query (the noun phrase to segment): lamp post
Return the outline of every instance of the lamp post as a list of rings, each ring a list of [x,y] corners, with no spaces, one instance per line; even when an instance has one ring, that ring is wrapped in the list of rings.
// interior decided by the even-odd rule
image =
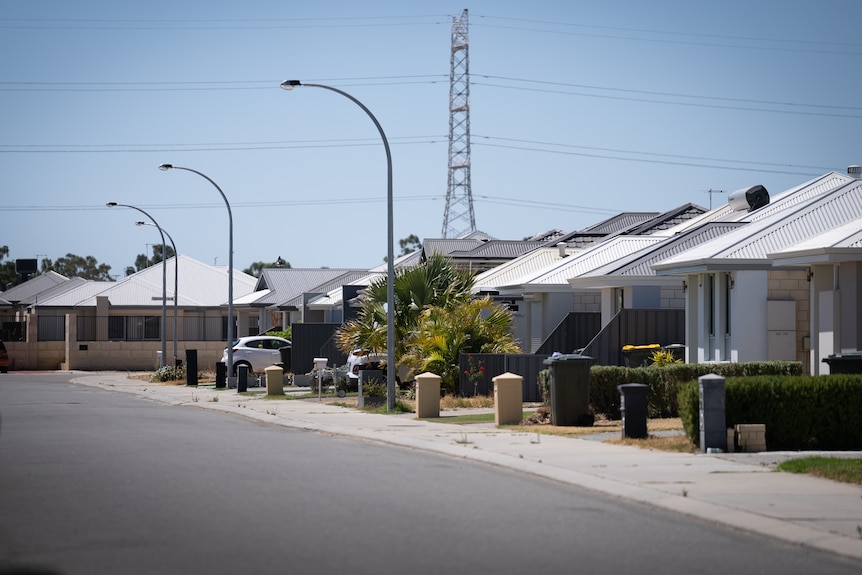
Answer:
[[[108,202],[106,207],[124,207],[136,210],[144,215],[151,220],[152,224],[158,229],[161,236],[162,252],[162,315],[160,328],[161,334],[161,348],[160,368],[165,367],[166,353],[166,300],[167,296],[166,285],[166,248],[164,232],[152,216],[142,209],[135,206],[113,202]]]
[[[281,83],[281,87],[286,90],[290,90],[298,86],[315,87],[331,91],[346,97],[360,107],[370,118],[379,132],[385,149],[387,164],[387,295],[387,410],[393,412],[395,405],[395,372],[396,368],[395,359],[394,290],[394,255],[393,206],[392,163],[389,144],[385,134],[379,122],[369,109],[361,102],[351,95],[339,89],[327,85],[308,83],[303,83],[298,80],[287,80]]]
[[[172,245],[174,254],[175,264],[174,292],[173,299],[174,303],[173,316],[173,352],[174,366],[176,369],[177,363],[177,342],[178,332],[177,328],[178,316],[178,256],[175,244],[170,234],[165,230],[161,230],[168,238]],[[154,224],[149,222],[139,221],[134,223],[138,226],[145,225],[150,226],[154,226]]]
[[[233,369],[233,345],[234,341],[233,294],[233,222],[231,208],[226,196],[220,187],[210,178],[206,175],[194,169],[178,166],[166,163],[159,166],[159,170],[166,171],[172,169],[178,169],[188,171],[196,174],[202,177],[212,184],[218,190],[224,201],[227,209],[229,221],[229,247],[228,270],[228,297],[227,348],[227,366],[226,366],[228,377],[232,377]]]

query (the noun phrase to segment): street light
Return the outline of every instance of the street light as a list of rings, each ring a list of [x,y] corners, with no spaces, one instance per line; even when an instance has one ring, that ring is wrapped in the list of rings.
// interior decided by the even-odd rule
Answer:
[[[226,366],[228,377],[232,377],[233,369],[234,322],[233,315],[233,224],[231,208],[226,196],[220,187],[210,178],[206,175],[194,169],[178,166],[166,163],[159,166],[159,170],[166,171],[172,169],[178,169],[188,171],[196,174],[202,177],[211,183],[218,191],[222,197],[226,205],[229,219],[229,242],[228,285],[228,296],[227,355],[227,366]]]
[[[173,319],[173,351],[174,367],[177,367],[177,342],[178,332],[177,328],[178,314],[178,256],[175,244],[170,234],[165,230],[161,230],[168,238],[172,245],[175,262],[175,270],[174,293],[173,298],[174,302]],[[149,222],[139,221],[134,223],[138,226],[146,225],[149,226],[154,226],[154,224]]]
[[[395,406],[395,336],[394,313],[394,252],[393,207],[392,162],[389,144],[385,134],[379,122],[369,109],[361,102],[351,95],[339,89],[327,85],[307,83],[304,84],[298,80],[287,80],[281,83],[281,87],[286,90],[290,90],[298,86],[315,87],[331,91],[346,97],[360,107],[370,118],[379,132],[385,149],[387,164],[387,227],[388,231],[387,244],[387,407],[388,411],[393,411]]]
[[[164,233],[162,229],[151,215],[142,209],[135,206],[113,202],[108,202],[106,207],[124,207],[133,209],[145,215],[160,232],[162,243],[162,302],[161,337],[161,347],[160,368],[165,367],[166,353],[166,280],[166,247]]]

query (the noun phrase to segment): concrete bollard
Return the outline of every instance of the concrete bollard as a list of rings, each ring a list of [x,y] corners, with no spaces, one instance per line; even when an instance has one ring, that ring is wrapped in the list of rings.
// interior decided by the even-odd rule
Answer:
[[[495,425],[510,425],[519,424],[523,418],[523,378],[516,374],[507,372],[493,378],[495,414]]]
[[[433,418],[440,417],[441,377],[428,371],[417,376],[415,380],[416,386],[416,411],[418,419]]]
[[[283,378],[283,371],[282,367],[273,365],[268,367],[265,369],[266,383],[266,395],[284,395]]]

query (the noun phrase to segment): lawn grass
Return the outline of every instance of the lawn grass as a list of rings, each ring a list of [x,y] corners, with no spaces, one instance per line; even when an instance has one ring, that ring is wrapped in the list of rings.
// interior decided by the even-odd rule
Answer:
[[[789,460],[778,465],[778,470],[793,473],[802,473],[841,482],[862,485],[862,459],[853,459],[833,457],[821,457],[815,456]]]

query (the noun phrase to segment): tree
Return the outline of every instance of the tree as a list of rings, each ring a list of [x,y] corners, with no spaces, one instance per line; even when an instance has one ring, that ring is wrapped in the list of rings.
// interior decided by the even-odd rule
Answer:
[[[4,245],[0,247],[0,291],[2,291],[17,284],[19,279],[18,274],[16,273],[14,261],[2,261],[8,256],[9,252],[8,246]]]
[[[446,308],[430,307],[423,312],[419,327],[402,362],[416,372],[428,371],[440,375],[442,386],[450,392],[459,393],[459,355],[474,353],[520,353],[520,349],[511,332],[512,316],[508,310],[496,304],[488,297],[455,302]]]
[[[125,275],[130,275],[159,263],[162,261],[162,244],[153,244],[152,247],[153,252],[151,257],[148,258],[145,254],[138,254],[135,260],[134,267],[129,266],[125,270]],[[171,245],[165,245],[166,257],[170,258],[175,256],[175,253]]]
[[[114,281],[110,274],[110,266],[106,264],[99,264],[93,256],[82,257],[69,253],[64,257],[62,257],[53,262],[48,258],[42,259],[41,268],[42,273],[49,271],[53,271],[67,277],[78,277],[89,280],[110,281]]]
[[[291,268],[291,264],[283,259],[279,256],[275,262],[269,263],[260,261],[252,263],[249,267],[242,271],[245,273],[259,278],[264,268]]]
[[[418,236],[414,234],[411,234],[405,238],[399,240],[399,245],[401,248],[401,253],[398,255],[406,255],[422,247],[422,243]]]
[[[453,356],[457,377],[457,354],[471,352],[508,352],[518,349],[509,332],[511,317],[508,311],[487,299],[472,301],[473,276],[467,271],[456,267],[443,255],[434,255],[420,266],[399,270],[394,281],[395,303],[395,361],[414,370],[420,369],[432,371],[453,381],[450,373]],[[336,342],[343,351],[348,352],[356,348],[362,348],[374,353],[385,353],[387,346],[387,316],[385,306],[387,299],[387,279],[381,277],[364,290],[361,308],[356,318],[344,324],[336,333]],[[432,355],[439,352],[439,362]],[[500,343],[496,347],[492,344],[495,339]]]

